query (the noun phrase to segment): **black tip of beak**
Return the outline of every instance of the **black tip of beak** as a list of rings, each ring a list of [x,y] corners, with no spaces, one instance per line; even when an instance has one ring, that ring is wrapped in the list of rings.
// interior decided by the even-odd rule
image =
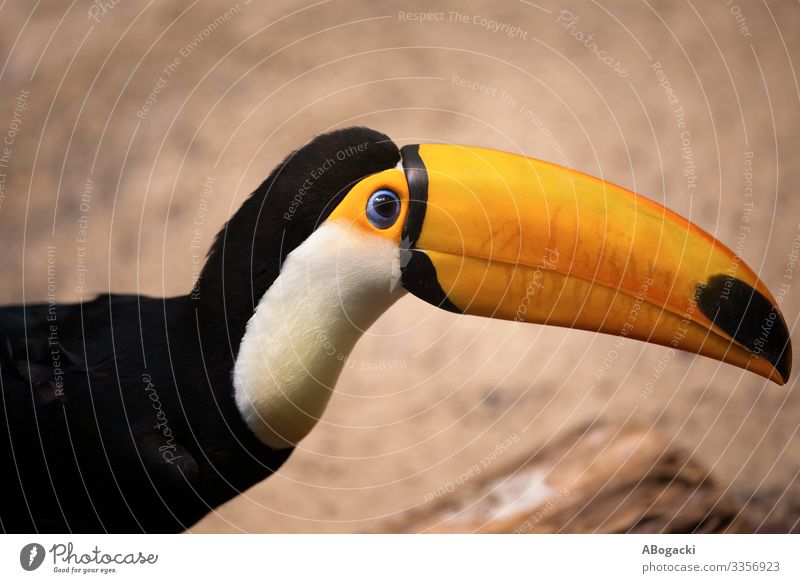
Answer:
[[[699,309],[720,328],[756,355],[764,358],[773,365],[784,381],[788,381],[791,368],[791,343],[787,326],[777,306],[748,284],[733,277],[720,274],[711,277],[706,284],[698,286],[696,299]]]

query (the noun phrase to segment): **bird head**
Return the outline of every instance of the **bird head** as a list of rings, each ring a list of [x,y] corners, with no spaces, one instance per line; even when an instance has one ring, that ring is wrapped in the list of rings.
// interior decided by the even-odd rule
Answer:
[[[286,158],[233,216],[216,240],[199,282],[199,300],[205,309],[198,321],[203,333],[230,338],[236,406],[251,429],[271,448],[291,447],[308,434],[323,413],[348,354],[363,332],[405,292],[453,313],[572,328],[632,338],[710,357],[751,371],[782,385],[788,380],[791,363],[790,335],[775,299],[751,268],[711,235],[662,206],[614,184],[557,165],[516,154],[475,147],[435,144],[396,146],[386,135],[364,128],[351,128],[321,135]]]
[[[777,302],[755,272],[727,247],[695,225],[658,204],[612,183],[560,166],[520,155],[483,148],[438,144],[404,145],[394,165],[391,155],[383,163],[392,165],[335,188],[340,198],[317,226],[336,225],[340,239],[351,239],[360,254],[378,253],[387,269],[371,268],[376,263],[364,263],[363,279],[371,290],[384,286],[390,293],[396,284],[423,300],[451,312],[515,321],[568,327],[628,337],[707,356],[751,371],[782,385],[788,380],[791,362],[790,336]],[[325,156],[333,165],[347,166],[349,158],[370,159],[370,140],[353,133]]]

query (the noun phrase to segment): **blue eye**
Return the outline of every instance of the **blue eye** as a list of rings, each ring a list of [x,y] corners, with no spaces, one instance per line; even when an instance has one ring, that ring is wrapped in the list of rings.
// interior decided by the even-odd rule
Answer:
[[[372,224],[379,229],[386,229],[392,226],[396,221],[399,215],[401,205],[399,196],[390,190],[382,189],[373,193],[367,201],[366,210],[367,217]]]

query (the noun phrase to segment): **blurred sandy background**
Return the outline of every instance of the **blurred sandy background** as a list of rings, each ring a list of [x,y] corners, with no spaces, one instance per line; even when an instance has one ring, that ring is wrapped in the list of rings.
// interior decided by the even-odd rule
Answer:
[[[523,152],[601,176],[662,202],[737,249],[774,292],[787,283],[781,308],[792,330],[800,313],[800,282],[787,267],[800,236],[800,97],[796,66],[800,59],[800,8],[796,2],[577,2],[573,1],[377,2],[349,0],[270,2],[41,2],[10,0],[0,4],[0,139],[7,140],[0,178],[0,299],[5,303],[46,299],[47,245],[56,245],[57,298],[65,302],[106,290],[162,295],[187,293],[203,255],[220,225],[284,155],[319,132],[356,123],[384,131],[400,144],[436,140]],[[643,423],[694,453],[767,530],[775,522],[796,526],[800,511],[800,397],[795,376],[783,389],[727,365],[682,353],[670,361],[665,349],[627,341],[604,376],[597,378],[615,347],[615,338],[530,325],[512,332],[506,323],[450,316],[407,296],[373,327],[354,350],[324,419],[280,472],[198,524],[194,531],[319,532],[368,530],[421,505],[435,492],[512,437],[497,463],[513,465],[563,433],[593,421]],[[688,131],[696,182],[693,190],[682,143],[681,132]],[[406,12],[442,12],[437,20],[409,21]],[[677,101],[671,104],[657,68],[665,75]],[[747,164],[752,164],[752,200],[747,194]],[[754,202],[750,223],[743,222],[747,200]],[[655,388],[648,396],[644,384],[655,378]],[[213,195],[202,195],[210,176]]]

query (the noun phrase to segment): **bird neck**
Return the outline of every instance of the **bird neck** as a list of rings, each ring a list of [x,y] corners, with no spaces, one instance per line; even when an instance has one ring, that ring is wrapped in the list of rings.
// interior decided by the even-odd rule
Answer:
[[[364,331],[404,293],[399,283],[399,248],[379,237],[370,237],[328,221],[312,233],[310,237],[287,256],[278,276],[260,300],[246,326],[235,362],[233,376],[236,404],[243,419],[261,441],[273,448],[291,447],[308,434],[323,413],[348,355]]]

